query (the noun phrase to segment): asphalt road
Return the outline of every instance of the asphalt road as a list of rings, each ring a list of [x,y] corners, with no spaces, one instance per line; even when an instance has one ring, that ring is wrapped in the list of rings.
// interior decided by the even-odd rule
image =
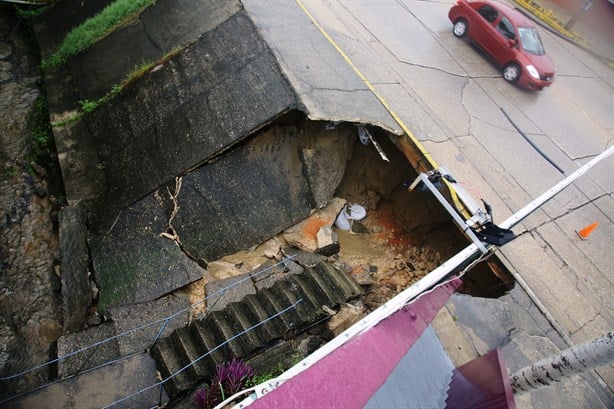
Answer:
[[[519,128],[567,174],[614,144],[614,70],[581,49],[548,31],[540,30],[547,52],[557,68],[556,80],[551,87],[541,92],[526,91],[504,82],[496,66],[473,46],[453,36],[447,13],[453,1],[363,0],[303,0],[305,7],[406,124],[439,164],[444,166],[493,206],[495,222],[501,221],[565,177],[541,156],[516,130],[502,112],[502,107]],[[517,276],[566,343],[571,345],[597,338],[613,328],[614,260],[614,156],[610,156],[514,229],[520,237],[500,250],[499,256]],[[595,222],[600,223],[587,240],[581,240],[575,231]],[[614,373],[611,368],[601,368],[599,375],[612,389]]]

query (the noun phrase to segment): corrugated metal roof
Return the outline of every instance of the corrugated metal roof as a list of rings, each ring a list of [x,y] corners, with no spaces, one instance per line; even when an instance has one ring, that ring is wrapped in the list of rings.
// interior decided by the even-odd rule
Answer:
[[[459,278],[434,289],[390,316],[371,329],[348,342],[306,370],[265,395],[250,405],[251,409],[290,408],[362,408],[387,379],[400,360],[418,339],[440,309],[460,284]]]

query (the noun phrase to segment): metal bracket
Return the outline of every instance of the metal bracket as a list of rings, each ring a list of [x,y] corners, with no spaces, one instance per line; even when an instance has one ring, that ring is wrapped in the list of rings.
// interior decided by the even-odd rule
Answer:
[[[439,201],[452,217],[461,230],[467,235],[483,254],[487,253],[488,251],[482,242],[478,238],[468,224],[461,218],[457,212],[448,202],[445,198],[433,184],[426,173],[421,173],[409,187],[410,191],[415,189],[421,181],[427,189],[428,188],[438,201]],[[432,170],[430,175],[433,175]]]
[[[514,233],[510,230],[500,228],[493,223],[490,207],[485,203],[486,211],[483,211],[473,197],[461,186],[457,182],[446,168],[442,167],[426,173],[421,173],[409,187],[409,190],[413,190],[421,183],[428,189],[445,208],[459,227],[471,240],[483,254],[488,251],[484,245],[483,242],[500,246],[510,241],[516,237]],[[448,184],[456,193],[459,198],[472,216],[468,220],[464,220],[439,191],[436,185],[443,178],[449,182]]]

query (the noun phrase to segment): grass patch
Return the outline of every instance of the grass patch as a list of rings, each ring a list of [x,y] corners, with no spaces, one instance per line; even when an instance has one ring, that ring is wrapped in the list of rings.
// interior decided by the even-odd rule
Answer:
[[[126,77],[122,80],[120,84],[114,84],[110,91],[99,99],[94,101],[90,100],[83,100],[79,101],[81,111],[67,118],[52,123],[52,127],[61,127],[80,120],[84,114],[92,112],[101,105],[108,102],[137,80],[143,77],[150,72],[156,67],[166,62],[183,49],[178,47],[162,56],[157,62],[146,62],[134,67]]]
[[[102,10],[97,14],[69,32],[64,39],[58,50],[41,63],[42,69],[50,69],[64,64],[71,56],[75,55],[103,38],[112,32],[119,26],[128,21],[147,7],[153,4],[157,0],[117,0]]]
[[[46,95],[43,89],[40,94],[34,102],[32,114],[32,150],[34,157],[34,161],[44,166],[49,162],[54,151],[54,145],[52,129],[49,120],[49,116]]]
[[[280,363],[274,367],[270,369],[266,372],[260,374],[256,374],[247,381],[246,386],[250,387],[255,386],[275,378],[285,372],[286,368]]]

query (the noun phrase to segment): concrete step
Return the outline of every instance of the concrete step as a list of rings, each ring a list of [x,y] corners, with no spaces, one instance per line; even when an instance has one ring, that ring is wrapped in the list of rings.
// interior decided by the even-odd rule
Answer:
[[[150,354],[156,362],[156,366],[163,380],[168,378],[174,373],[184,367],[188,362],[179,357],[175,349],[170,337],[167,337],[158,339],[154,346],[150,350]],[[184,371],[174,376],[163,384],[169,396],[175,396],[184,391],[188,390],[192,387],[195,376],[193,369],[189,371]]]
[[[327,280],[319,273],[312,269],[308,269],[303,274],[304,278],[311,283],[312,287],[317,289],[318,292],[323,294],[326,296],[321,300],[324,301],[322,304],[332,308],[340,303],[340,298],[336,287],[331,287],[329,280]]]
[[[222,351],[223,348],[218,348],[225,340],[218,337],[218,333],[207,326],[204,320],[198,320],[191,323],[188,327],[195,341],[201,344],[207,356],[203,359],[207,360],[214,371],[217,364],[221,363],[229,359]]]
[[[257,324],[257,322],[247,322],[246,318],[237,316],[235,308],[231,308],[230,305],[223,311],[226,322],[233,328],[238,341],[239,339],[244,348],[244,352],[240,356],[251,356],[257,349],[261,348],[263,342],[254,331],[250,330],[252,326]]]
[[[176,352],[183,362],[193,362],[200,359],[192,365],[193,370],[196,376],[200,378],[209,377],[213,375],[215,371],[215,365],[207,365],[207,361],[199,358],[207,352],[203,347],[203,346],[191,333],[187,327],[176,329],[171,335],[171,339]]]
[[[263,305],[259,301],[255,294],[251,294],[246,296],[241,303],[244,307],[246,309],[252,313],[254,317],[254,322],[261,322],[265,320],[270,316]],[[283,337],[285,332],[285,326],[280,326],[277,322],[271,321],[266,321],[258,327],[262,331],[268,333],[268,340],[273,341]]]
[[[259,289],[256,294],[249,294],[240,301],[230,303],[222,310],[212,311],[203,319],[192,322],[186,327],[177,329],[169,336],[158,341],[151,351],[163,377],[167,377],[200,357],[206,356],[182,372],[177,378],[167,382],[167,392],[173,397],[194,387],[197,383],[211,379],[215,373],[216,366],[229,361],[233,358],[252,359],[283,338],[292,339],[296,334],[328,316],[321,306],[334,308],[360,295],[362,288],[343,272],[321,261],[315,268],[305,267],[305,271],[275,282],[271,287]],[[295,308],[287,311],[271,319],[276,314],[300,301]]]
[[[362,290],[357,283],[347,275],[328,263],[320,263],[314,268],[314,272],[327,283],[327,287],[337,289],[337,303],[342,303],[348,300],[356,297],[362,293]]]
[[[319,285],[317,280],[313,277],[310,272],[305,272],[305,273],[291,277],[290,281],[294,283],[303,289],[307,297],[311,299],[318,309],[322,309],[323,305],[332,306],[335,304],[334,299],[331,299],[325,290]]]
[[[260,320],[256,317],[251,315],[247,309],[243,307],[244,303],[239,303],[235,302],[228,305],[226,309],[229,315],[240,328],[245,331],[257,324]],[[249,347],[249,355],[253,355],[255,353],[270,341],[267,335],[262,332],[258,327],[257,327],[252,330],[248,331],[242,336],[245,342]]]
[[[285,299],[282,300],[275,287],[265,289],[258,291],[257,298],[265,308],[270,317],[271,316],[287,308],[292,304]],[[274,322],[278,322],[283,323],[284,333],[285,334],[295,329],[299,321],[299,317],[295,310],[291,309],[284,313],[277,316],[277,317],[271,320]]]
[[[295,309],[301,323],[308,323],[314,321],[317,315],[314,310],[314,306],[310,304],[308,298],[303,296],[299,291],[299,287],[290,283],[286,280],[280,281],[278,286],[280,298],[288,306],[298,302],[298,303]]]
[[[227,319],[222,311],[214,311],[209,313],[205,320],[211,329],[219,332],[222,336],[222,338],[228,341],[226,345],[232,356],[237,357],[242,357],[248,354],[248,348],[240,337],[234,337],[241,331],[237,331]],[[221,352],[225,352],[223,346]]]

